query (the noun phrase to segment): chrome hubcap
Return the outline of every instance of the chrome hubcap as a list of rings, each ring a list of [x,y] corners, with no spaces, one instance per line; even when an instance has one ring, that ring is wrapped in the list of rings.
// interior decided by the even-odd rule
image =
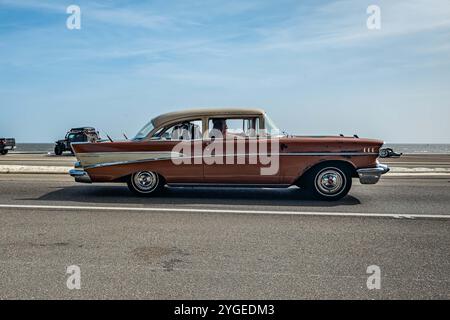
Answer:
[[[136,186],[140,189],[146,191],[150,190],[156,186],[157,182],[157,177],[155,173],[146,171],[145,171],[135,174],[133,180]]]
[[[341,190],[344,183],[344,178],[342,174],[338,171],[333,169],[328,169],[319,173],[316,179],[316,185],[321,193],[327,195],[331,195]]]

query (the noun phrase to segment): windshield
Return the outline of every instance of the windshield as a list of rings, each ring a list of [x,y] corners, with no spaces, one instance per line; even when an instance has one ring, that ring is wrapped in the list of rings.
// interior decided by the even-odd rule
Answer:
[[[278,128],[272,120],[267,114],[264,114],[265,126],[265,134],[268,136],[280,136],[281,134],[280,130]]]
[[[134,138],[134,140],[141,140],[145,138],[154,128],[152,121],[151,121],[145,125],[137,134]]]

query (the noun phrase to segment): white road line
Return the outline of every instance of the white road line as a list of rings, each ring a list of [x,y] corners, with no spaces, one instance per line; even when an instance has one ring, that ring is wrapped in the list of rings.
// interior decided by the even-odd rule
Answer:
[[[291,211],[276,211],[254,210],[208,209],[182,208],[161,208],[155,207],[151,208],[147,207],[110,207],[88,206],[80,206],[36,205],[22,205],[0,204],[0,208],[11,209],[36,209],[69,210],[80,210],[103,211],[125,211],[148,212],[163,212],[206,213],[220,213],[243,214],[268,215],[288,215],[311,216],[324,216],[347,217],[374,217],[406,219],[422,218],[429,219],[450,219],[450,215],[430,214],[405,214],[371,213],[332,212],[313,212]]]

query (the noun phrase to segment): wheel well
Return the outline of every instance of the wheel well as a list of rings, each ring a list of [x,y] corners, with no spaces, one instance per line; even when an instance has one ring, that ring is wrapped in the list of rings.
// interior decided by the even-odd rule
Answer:
[[[298,185],[302,185],[303,180],[308,174],[310,172],[318,167],[333,166],[338,166],[342,168],[342,167],[347,169],[350,173],[352,177],[357,177],[358,175],[356,169],[352,163],[342,160],[326,160],[328,161],[324,161],[317,163],[303,171],[303,173],[299,176],[294,184]]]

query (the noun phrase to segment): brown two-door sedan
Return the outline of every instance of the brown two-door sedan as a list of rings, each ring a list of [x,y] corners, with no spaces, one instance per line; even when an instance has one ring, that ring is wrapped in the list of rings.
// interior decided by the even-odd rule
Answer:
[[[376,184],[383,174],[389,171],[388,167],[378,163],[377,159],[383,142],[378,140],[339,136],[325,136],[317,137],[282,135],[262,109],[227,109],[200,109],[181,111],[164,114],[153,119],[131,140],[113,142],[75,143],[71,145],[78,160],[70,174],[79,182],[126,182],[131,191],[138,195],[153,195],[162,190],[165,185],[174,186],[192,185],[205,186],[220,186],[287,187],[296,185],[310,192],[317,198],[327,200],[336,200],[345,196],[349,191],[354,177],[364,184]]]

